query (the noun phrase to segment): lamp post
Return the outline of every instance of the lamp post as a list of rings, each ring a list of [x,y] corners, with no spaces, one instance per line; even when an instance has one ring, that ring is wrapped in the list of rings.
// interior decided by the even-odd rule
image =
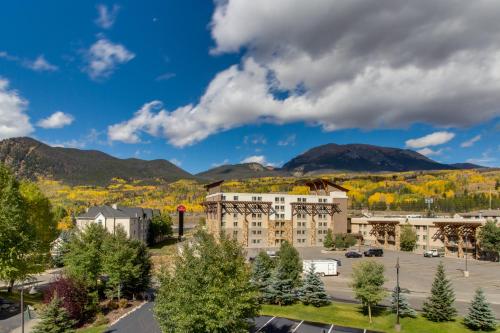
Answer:
[[[21,285],[20,298],[21,316],[21,333],[24,333],[24,294],[24,280]]]
[[[399,272],[400,266],[399,261],[399,257],[397,257],[397,262],[395,267],[396,269],[397,280],[396,291],[397,298],[396,309],[396,317],[397,315],[395,329],[399,332],[401,328],[400,323],[400,314],[399,310],[400,300],[400,295],[399,276]]]
[[[468,247],[467,242],[468,244],[468,238],[466,234],[465,236],[465,266],[464,277],[469,277],[468,264]]]

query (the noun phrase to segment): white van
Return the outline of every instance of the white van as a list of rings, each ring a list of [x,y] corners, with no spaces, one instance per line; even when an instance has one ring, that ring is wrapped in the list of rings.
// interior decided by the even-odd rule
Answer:
[[[303,272],[305,273],[309,272],[311,266],[314,265],[315,267],[315,271],[318,275],[323,276],[336,276],[340,273],[338,271],[339,261],[334,259],[322,259],[318,260],[303,260]]]

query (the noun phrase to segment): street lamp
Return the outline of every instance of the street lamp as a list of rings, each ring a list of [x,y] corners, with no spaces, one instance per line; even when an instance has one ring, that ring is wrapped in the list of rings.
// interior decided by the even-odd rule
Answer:
[[[396,291],[397,298],[396,309],[396,313],[397,317],[396,321],[395,330],[399,332],[401,328],[400,325],[400,313],[399,309],[400,301],[400,295],[399,276],[399,272],[400,266],[399,261],[399,257],[397,257],[397,262],[395,267],[396,269],[397,280]]]
[[[468,238],[466,234],[465,237],[465,266],[464,277],[469,277],[468,264]]]

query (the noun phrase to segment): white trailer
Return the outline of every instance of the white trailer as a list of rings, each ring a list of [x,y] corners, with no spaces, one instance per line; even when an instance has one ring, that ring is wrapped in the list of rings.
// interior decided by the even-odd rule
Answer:
[[[335,276],[339,274],[338,269],[339,264],[338,260],[332,259],[322,259],[320,260],[303,260],[303,272],[305,273],[309,272],[311,266],[314,265],[316,273],[321,276],[330,276],[335,275]]]

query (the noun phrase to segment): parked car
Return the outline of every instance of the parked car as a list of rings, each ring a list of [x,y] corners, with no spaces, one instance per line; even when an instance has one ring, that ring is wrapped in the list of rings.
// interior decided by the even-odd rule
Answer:
[[[364,256],[367,257],[382,257],[383,255],[383,250],[378,248],[371,248],[364,252]]]
[[[423,255],[425,256],[423,257],[443,257],[444,255],[445,254],[436,249],[430,249],[432,250],[425,251]]]
[[[363,257],[363,254],[357,251],[348,251],[347,253],[346,251],[345,257],[348,258],[359,258]]]

